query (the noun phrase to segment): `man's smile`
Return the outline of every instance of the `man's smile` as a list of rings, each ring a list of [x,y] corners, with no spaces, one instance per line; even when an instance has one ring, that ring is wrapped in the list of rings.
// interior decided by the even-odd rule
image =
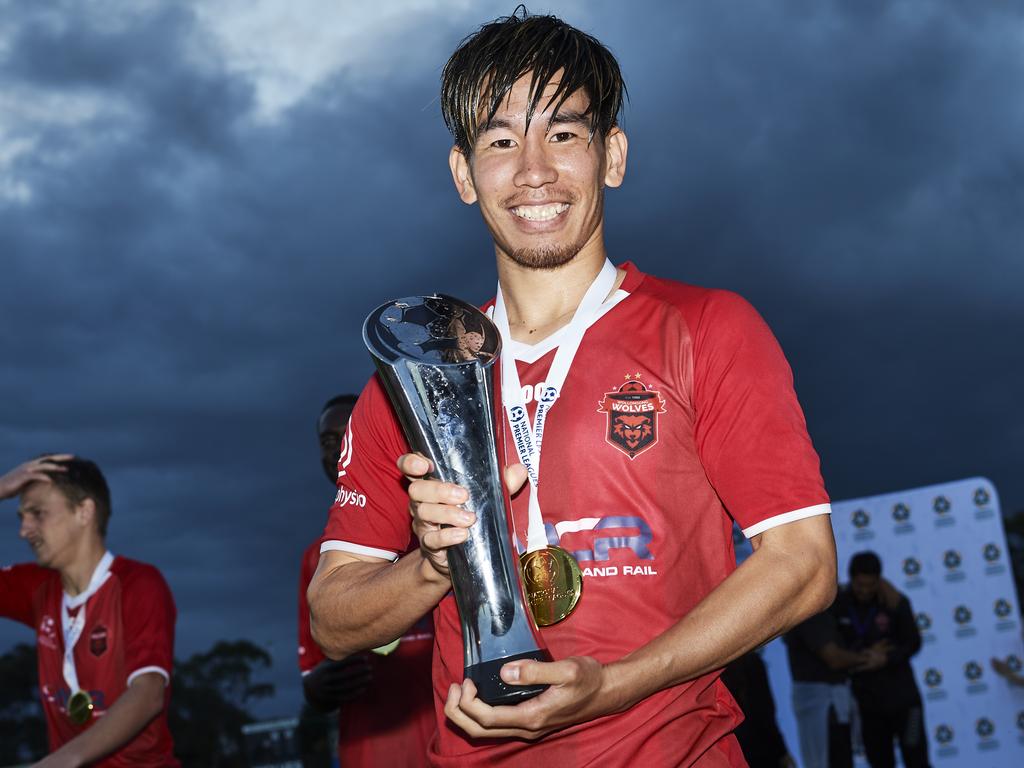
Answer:
[[[531,221],[549,221],[554,219],[569,209],[570,203],[561,202],[541,205],[520,205],[510,209],[515,216]]]

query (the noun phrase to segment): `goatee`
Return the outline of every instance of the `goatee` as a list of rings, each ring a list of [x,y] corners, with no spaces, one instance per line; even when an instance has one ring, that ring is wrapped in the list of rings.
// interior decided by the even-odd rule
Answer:
[[[549,270],[558,268],[570,262],[582,250],[582,244],[574,243],[567,245],[554,245],[537,248],[525,248],[515,249],[508,252],[509,257],[518,265],[528,268],[540,270]]]

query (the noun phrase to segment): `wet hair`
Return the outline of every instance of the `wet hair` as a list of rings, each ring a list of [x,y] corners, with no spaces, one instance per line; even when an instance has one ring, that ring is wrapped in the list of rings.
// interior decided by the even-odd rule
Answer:
[[[882,572],[882,565],[880,559],[877,554],[871,551],[864,551],[855,554],[851,559],[849,565],[849,574],[850,578],[859,575],[876,576],[880,576]]]
[[[50,459],[49,461],[64,468],[64,472],[56,471],[44,471],[55,487],[65,496],[72,505],[77,505],[88,499],[92,499],[95,506],[98,529],[101,536],[105,536],[111,512],[111,500],[109,487],[99,467],[92,460],[77,457],[61,461]]]
[[[527,129],[540,103],[544,89],[561,69],[557,90],[542,107],[541,112],[554,105],[553,115],[573,93],[581,88],[590,101],[584,116],[589,118],[589,138],[599,135],[603,138],[617,123],[618,116],[627,93],[618,63],[610,51],[595,38],[550,15],[531,15],[521,4],[510,15],[486,24],[461,42],[442,71],[441,106],[444,120],[460,151],[470,156],[480,130],[488,127],[514,84],[526,74],[531,73],[530,98],[526,118]]]

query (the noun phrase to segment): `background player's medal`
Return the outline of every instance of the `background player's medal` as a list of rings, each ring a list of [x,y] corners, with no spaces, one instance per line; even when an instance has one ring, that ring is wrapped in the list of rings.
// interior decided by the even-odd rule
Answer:
[[[475,682],[480,699],[489,704],[513,704],[541,693],[547,685],[508,685],[498,675],[503,664],[520,659],[550,661],[528,607],[512,544],[507,503],[496,447],[494,364],[500,353],[501,338],[493,322],[475,307],[448,295],[409,297],[386,303],[369,314],[362,334],[412,450],[430,458],[434,467],[433,478],[463,486],[470,496],[464,507],[477,515],[465,541],[448,549],[448,562],[462,630],[465,676]]]
[[[535,620],[539,626],[550,626],[563,620],[575,610],[582,592],[582,574],[577,562],[570,553],[558,546],[550,546],[535,551],[523,553],[520,558],[527,598]]]
[[[70,696],[66,708],[68,717],[72,723],[78,726],[84,725],[91,719],[94,705],[90,694],[82,690],[78,690]]]
[[[396,638],[395,640],[378,647],[371,649],[373,653],[384,656],[387,656],[397,649],[401,641],[401,638]]]

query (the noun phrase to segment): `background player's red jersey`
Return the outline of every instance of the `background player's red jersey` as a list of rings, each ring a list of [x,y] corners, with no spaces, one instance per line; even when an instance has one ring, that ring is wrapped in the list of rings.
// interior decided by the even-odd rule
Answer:
[[[31,564],[21,564],[0,569],[0,615],[22,622],[36,631],[40,690],[47,723],[51,752],[71,740],[102,717],[137,675],[155,671],[169,681],[173,663],[173,646],[176,611],[170,590],[159,571],[152,566],[122,557],[114,558],[107,581],[85,602],[86,618],[84,630],[73,651],[79,685],[90,694],[96,707],[91,722],[79,727],[70,722],[65,708],[70,694],[62,669],[64,646],[61,619],[63,589],[58,571]],[[173,745],[167,723],[168,686],[165,690],[165,708],[134,739],[112,754],[93,764],[101,768],[162,768],[180,765],[173,755]]]
[[[609,663],[652,641],[685,616],[736,568],[731,535],[734,520],[749,537],[775,525],[830,511],[819,467],[792,384],[791,371],[770,330],[753,308],[737,295],[646,276],[627,263],[624,282],[589,327],[545,426],[539,492],[549,541],[574,553],[584,573],[583,595],[575,612],[564,621],[540,631],[555,659],[582,654]],[[741,713],[715,672],[661,691],[624,712],[561,730],[528,745],[516,740],[469,740],[445,719],[442,705],[449,685],[463,678],[462,639],[455,601],[449,593],[434,612],[437,641],[434,680],[439,735],[432,745],[431,764],[445,766],[525,765],[590,766],[734,766],[746,764],[731,733]],[[407,450],[399,425],[376,377],[366,387],[349,422],[351,457],[339,480],[339,499],[332,509],[322,547],[395,559],[405,550],[409,534],[408,500],[394,459]],[[509,342],[528,403],[548,372],[561,331],[533,346]],[[528,493],[519,493],[512,506],[518,541],[526,539]],[[505,464],[518,462],[498,396],[496,419],[504,426]]]
[[[372,677],[369,688],[362,696],[339,707],[339,760],[342,768],[374,768],[378,766],[393,768],[418,768],[427,764],[427,751],[436,729],[434,717],[431,666],[434,639],[432,619],[428,614],[404,636],[395,650],[386,656],[370,652],[364,654],[371,665]],[[306,592],[320,557],[320,543],[318,539],[304,552],[299,587],[299,668],[304,675],[312,670],[326,658],[312,638]]]

